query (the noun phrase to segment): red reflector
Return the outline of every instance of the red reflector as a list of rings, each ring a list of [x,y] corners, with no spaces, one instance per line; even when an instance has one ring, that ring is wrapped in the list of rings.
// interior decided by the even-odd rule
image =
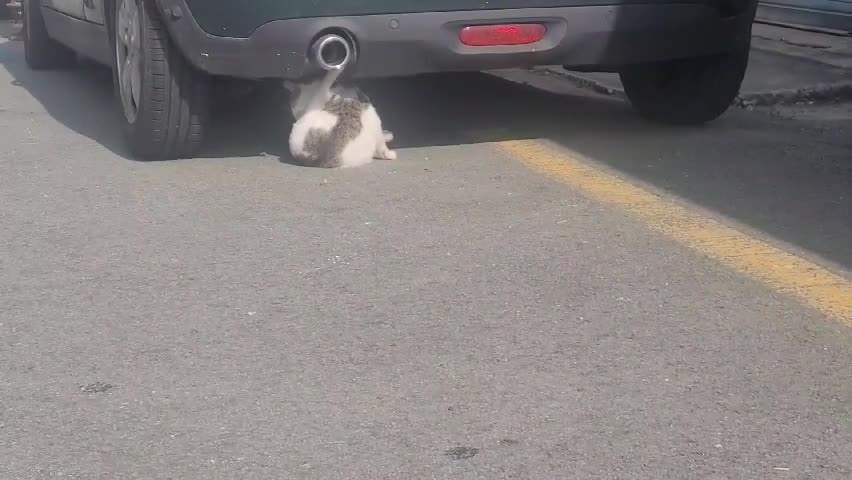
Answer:
[[[543,39],[546,32],[545,26],[540,24],[512,24],[508,25],[489,25],[469,26],[462,29],[459,34],[459,38],[462,43],[469,46],[489,46],[512,45],[521,45],[534,43]]]

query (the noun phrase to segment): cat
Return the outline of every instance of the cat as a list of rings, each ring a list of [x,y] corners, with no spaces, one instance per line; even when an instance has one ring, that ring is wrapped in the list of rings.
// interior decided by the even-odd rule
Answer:
[[[341,72],[341,70],[325,71],[321,77],[299,83],[285,82],[285,88],[289,91],[291,111],[295,120],[289,139],[290,151],[295,160],[305,166],[329,168],[362,166],[372,162],[374,158],[392,160],[397,158],[397,154],[386,145],[393,140],[393,133],[382,130],[382,121],[370,100],[359,88],[334,85]]]

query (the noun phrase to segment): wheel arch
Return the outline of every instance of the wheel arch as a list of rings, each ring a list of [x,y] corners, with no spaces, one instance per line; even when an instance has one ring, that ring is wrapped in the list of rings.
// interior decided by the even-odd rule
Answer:
[[[102,0],[103,2],[105,22],[110,33],[112,36],[114,29],[113,21],[109,21],[113,18],[116,6],[116,0]],[[162,15],[164,15],[164,9],[161,2],[158,0],[141,0],[147,3],[151,3],[155,5],[158,12]]]

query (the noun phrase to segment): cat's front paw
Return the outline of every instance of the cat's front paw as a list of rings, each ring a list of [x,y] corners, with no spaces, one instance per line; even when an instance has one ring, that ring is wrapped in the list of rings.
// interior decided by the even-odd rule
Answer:
[[[394,151],[389,149],[385,149],[381,154],[381,158],[385,160],[396,160],[397,158],[397,153]]]

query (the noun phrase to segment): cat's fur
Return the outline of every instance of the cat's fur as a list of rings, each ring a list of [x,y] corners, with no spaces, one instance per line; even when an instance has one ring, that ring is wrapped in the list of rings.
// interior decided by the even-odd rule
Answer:
[[[369,163],[375,158],[391,160],[396,159],[396,153],[388,148],[387,143],[393,139],[393,134],[383,131],[381,121],[376,110],[368,98],[358,88],[333,86],[341,72],[334,71],[323,74],[321,78],[303,83],[284,83],[290,94],[290,104],[295,121],[289,139],[290,151],[295,160],[306,166],[329,168],[362,166]]]

